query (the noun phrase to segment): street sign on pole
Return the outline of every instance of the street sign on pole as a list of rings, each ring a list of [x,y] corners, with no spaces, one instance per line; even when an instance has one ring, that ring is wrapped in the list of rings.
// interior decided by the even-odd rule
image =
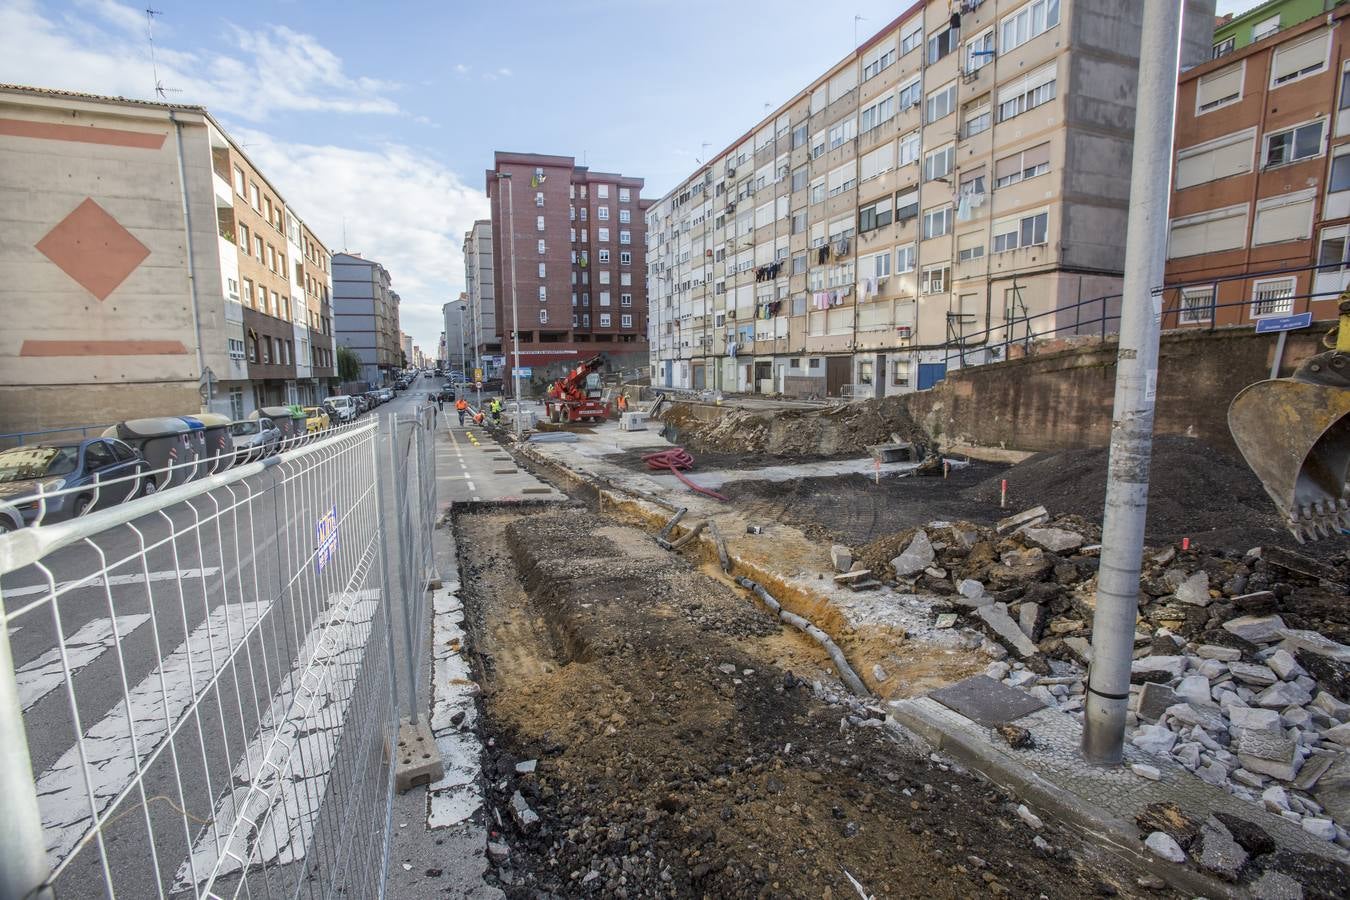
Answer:
[[[532,367],[518,367],[515,371],[519,378],[532,378]]]
[[[477,382],[481,382],[483,379],[483,368],[474,368],[474,380]]]
[[[1284,316],[1262,318],[1257,321],[1255,330],[1257,334],[1281,332],[1301,329],[1310,326],[1312,322],[1312,315],[1311,311],[1302,313]]]

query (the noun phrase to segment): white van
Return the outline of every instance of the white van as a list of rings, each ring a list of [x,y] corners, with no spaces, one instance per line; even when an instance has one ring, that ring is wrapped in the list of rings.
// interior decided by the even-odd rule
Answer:
[[[353,420],[356,416],[358,411],[355,402],[352,397],[345,395],[338,395],[325,399],[324,404],[330,406],[337,411],[343,422],[347,422]]]

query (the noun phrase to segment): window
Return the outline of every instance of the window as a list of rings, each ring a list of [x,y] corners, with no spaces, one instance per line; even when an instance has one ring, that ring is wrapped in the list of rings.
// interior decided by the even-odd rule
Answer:
[[[265,253],[265,243],[261,237],[254,236],[254,255],[258,262],[262,263],[264,261]]]
[[[866,81],[871,79],[894,63],[896,56],[896,48],[895,43],[887,42],[871,49],[864,56],[863,61],[862,80]]]
[[[982,236],[979,232],[968,235],[958,236],[958,262],[965,262],[975,261],[984,258],[985,250],[982,240]]]
[[[921,144],[919,131],[916,131],[900,139],[899,145],[898,167],[916,163],[920,157]]]
[[[1027,216],[1002,220],[993,225],[993,252],[998,253],[1014,250],[1019,248],[1043,244],[1047,243],[1048,213],[1041,212]]]
[[[925,267],[922,273],[921,284],[921,291],[925,294],[938,294],[947,292],[950,279],[950,265],[945,263],[938,265]]]
[[[927,62],[931,65],[948,55],[955,49],[957,38],[957,32],[948,26],[930,34],[927,43]]]
[[[998,160],[995,165],[995,187],[1005,187],[1033,177],[1045,174],[1049,171],[1049,160],[1050,146],[1048,142]]]
[[[988,95],[965,105],[962,111],[961,135],[966,139],[989,130],[992,118]]]
[[[538,311],[539,315],[539,324],[547,324],[549,320],[548,319],[548,309],[541,309]]]
[[[1241,99],[1245,80],[1245,61],[1226,68],[1203,76],[1197,81],[1196,115],[1204,114],[1237,102]]]
[[[620,303],[621,307],[632,307],[632,293],[620,293]]]
[[[1270,168],[1321,155],[1324,120],[1320,120],[1266,136],[1263,168]]]
[[[546,277],[546,265],[543,261],[538,264],[538,277],[542,278]]]
[[[618,219],[621,224],[626,224],[631,223],[631,210],[624,208],[620,208],[618,215]]]
[[[1230,36],[1222,41],[1214,44],[1212,50],[1212,58],[1216,59],[1231,53],[1235,48],[1235,37]]]
[[[601,247],[597,252],[597,259],[599,263],[606,263],[610,262],[610,250]]]
[[[254,210],[261,213],[262,209],[261,195],[257,183],[250,183],[250,189],[251,205]]]
[[[588,328],[590,327],[590,313],[582,313],[582,326]]]
[[[1004,18],[1001,24],[1001,53],[1005,54],[1058,24],[1060,16],[1060,0],[1032,0],[1016,12]]]
[[[900,193],[896,199],[896,221],[901,223],[918,217],[918,189],[913,189],[909,191]]]
[[[230,359],[237,361],[243,361],[245,357],[244,341],[231,338],[228,341],[228,354]]]
[[[262,343],[262,364],[271,364],[273,351],[273,338],[269,336],[265,336]]]
[[[597,228],[597,241],[602,242],[609,242],[610,238],[610,233],[608,228],[600,227],[602,228]]]
[[[248,305],[252,305],[254,300],[254,295],[253,291],[254,285],[252,280],[245,278],[242,281],[242,302]]]
[[[895,272],[900,273],[906,273],[914,271],[916,264],[916,249],[914,244],[908,244],[896,248]]]
[[[854,138],[857,132],[857,120],[853,116],[837,123],[828,130],[828,143],[829,149],[835,149]]]
[[[1256,136],[1256,128],[1246,130],[1178,151],[1174,186],[1179,190],[1238,174],[1250,172],[1254,163]]]
[[[926,122],[930,124],[952,113],[955,107],[957,90],[955,81],[929,94],[926,101]]]
[[[618,199],[620,203],[627,203],[631,202],[631,193],[630,188],[622,187],[618,189]]]
[[[811,184],[809,198],[809,202],[813,204],[821,202],[825,199],[825,179],[821,178]]]
[[[237,226],[238,233],[237,238],[238,245],[247,256],[250,245],[249,238],[250,235],[248,226],[240,222]]]
[[[901,57],[916,48],[922,43],[923,35],[922,17],[918,17],[913,23],[902,26],[900,53]]]
[[[851,189],[856,186],[856,168],[854,162],[850,162],[830,172],[828,176],[828,195],[832,197]]]
[[[804,253],[793,255],[791,263],[791,275],[797,275],[804,274],[807,269],[807,255]]]
[[[1271,65],[1271,80],[1270,84],[1272,88],[1299,80],[1323,71],[1327,66],[1330,32],[1325,30],[1297,41],[1291,41],[1275,48]]]
[[[632,264],[632,255],[631,251],[620,251],[620,264],[626,266]]]
[[[589,211],[588,207],[583,206],[580,210],[580,217],[583,222],[588,220],[588,215]]]
[[[1280,17],[1279,14],[1252,25],[1251,42],[1253,43],[1257,42],[1278,32],[1280,28]]]
[[[792,214],[790,229],[790,234],[797,234],[805,232],[807,225],[807,214],[805,210],[800,210]]]
[[[1327,266],[1339,265],[1340,270],[1344,270],[1350,257],[1346,251],[1350,251],[1350,241],[1347,241],[1347,226],[1339,226],[1332,228],[1324,229],[1321,234],[1317,261],[1318,265]],[[1335,271],[1331,269],[1325,269],[1321,271]]]
[[[822,129],[811,137],[811,143],[810,156],[814,159],[819,157],[825,153],[826,130]]]
[[[598,184],[595,188],[595,195],[597,199],[608,199],[609,195],[609,186],[606,184]]]
[[[1170,224],[1168,248],[1168,259],[1179,258],[1242,248],[1246,245],[1248,225],[1248,208],[1246,203],[1173,220]]]
[[[599,291],[598,301],[600,306],[607,307],[611,305],[611,295],[609,291]]]
[[[622,245],[631,245],[631,232],[626,230],[620,230],[619,235],[619,243]]]
[[[863,277],[873,277],[880,278],[889,276],[891,272],[891,255],[889,250],[860,259],[860,272]]]
[[[544,196],[543,192],[536,192],[535,201],[536,207],[542,208],[544,205]]]
[[[607,328],[611,327],[611,315],[608,313],[599,313],[599,327],[603,328]]]
[[[993,29],[989,29],[966,43],[966,58],[965,69],[967,73],[972,73],[977,71],[985,65],[993,61],[994,53],[994,34]]]
[[[890,141],[882,146],[864,155],[861,159],[859,165],[859,181],[866,181],[890,170],[893,166],[895,145]]]
[[[999,122],[1005,121],[1048,102],[1056,97],[1056,65],[1052,64],[1036,72],[1032,73],[1001,88],[998,93],[999,113]]]
[[[541,215],[536,217],[536,230],[541,232],[545,230],[545,217]]]
[[[237,279],[231,278],[226,278],[226,293],[229,298],[237,301],[239,297],[239,283]]]
[[[920,104],[922,99],[921,80],[917,77],[897,91],[897,101],[899,109],[903,111]]]
[[[598,274],[598,283],[602,285],[607,285],[611,283],[611,273],[607,270],[601,270]]]
[[[1179,320],[1181,324],[1191,324],[1211,321],[1213,304],[1215,296],[1215,285],[1202,286],[1183,288],[1180,295]]]
[[[546,252],[546,245],[545,240],[539,239],[537,243],[537,251],[539,255],[544,255]]]
[[[633,318],[631,314],[621,314],[621,328],[632,328],[633,324]]]
[[[602,206],[597,206],[597,220],[608,221],[610,217],[608,206]]]
[[[1287,277],[1259,280],[1254,282],[1250,314],[1252,318],[1286,315],[1292,312],[1296,284],[1295,277]]]
[[[860,206],[858,231],[862,233],[871,231],[891,224],[893,220],[893,198],[889,196],[861,207]]]
[[[891,119],[895,113],[895,96],[887,95],[863,110],[860,125],[861,131],[865,133]]]
[[[923,232],[923,239],[929,239],[939,237],[950,233],[952,221],[952,208],[950,203],[942,206],[929,209],[924,211]]]
[[[945,177],[950,173],[954,164],[955,154],[954,146],[950,144],[926,154],[924,161],[924,181],[930,181]]]
[[[1257,202],[1252,237],[1252,246],[1311,239],[1315,196],[1315,189],[1309,188],[1304,190],[1262,199]]]

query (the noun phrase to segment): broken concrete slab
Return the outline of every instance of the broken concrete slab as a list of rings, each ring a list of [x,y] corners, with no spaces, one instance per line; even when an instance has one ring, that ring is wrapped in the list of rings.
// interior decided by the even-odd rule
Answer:
[[[1150,723],[1156,723],[1164,715],[1168,708],[1175,705],[1180,701],[1174,690],[1165,684],[1153,683],[1145,683],[1140,694],[1137,711],[1137,715],[1140,719]]]
[[[1000,533],[1006,533],[1020,527],[1038,524],[1049,519],[1048,512],[1044,506],[1037,506],[1000,520],[996,524],[996,530]]]
[[[516,790],[510,799],[510,808],[512,816],[521,831],[528,831],[540,822],[539,815],[531,809],[519,790]]]
[[[1235,748],[1240,765],[1249,771],[1264,774],[1285,781],[1293,779],[1297,773],[1299,765],[1296,742],[1290,739],[1279,729],[1240,728],[1238,732]]]
[[[986,592],[983,584],[973,579],[964,579],[958,586],[958,596],[950,598],[955,602],[967,607],[980,608],[991,605],[994,601]]]
[[[932,699],[976,723],[991,728],[1011,722],[1044,707],[1041,702],[1024,691],[1010,687],[980,674],[929,693]]]
[[[1076,549],[1082,545],[1083,539],[1081,535],[1065,529],[1044,527],[1026,527],[1021,532],[1024,538],[1036,547],[1048,552],[1061,553]]]
[[[834,544],[830,550],[832,564],[837,572],[843,573],[847,573],[853,565],[853,554],[850,548],[839,544]]]
[[[918,529],[909,544],[901,554],[890,561],[897,578],[904,578],[915,574],[931,566],[935,558],[935,551],[924,529]]]
[[[1255,644],[1275,643],[1284,637],[1283,632],[1287,630],[1285,624],[1279,615],[1245,616],[1233,619],[1223,623],[1222,627],[1231,634]]]
[[[1177,600],[1188,605],[1205,607],[1212,602],[1209,592],[1209,577],[1207,572],[1201,570],[1188,577],[1181,585],[1176,588],[1175,595]]]
[[[1086,665],[1091,663],[1093,656],[1091,643],[1088,639],[1077,636],[1071,636],[1063,639],[1064,644],[1080,661]]]
[[[1318,753],[1307,758],[1300,769],[1298,774],[1291,784],[1296,790],[1310,791],[1326,773],[1336,761],[1337,755],[1329,753]]]
[[[1153,655],[1134,660],[1131,665],[1131,676],[1153,673],[1162,673],[1172,679],[1180,679],[1184,673],[1186,668],[1185,657],[1177,655]]]
[[[1263,687],[1275,684],[1279,679],[1276,673],[1267,665],[1246,663],[1238,661],[1229,663],[1229,672],[1237,681],[1256,686]]]
[[[1192,855],[1199,866],[1226,881],[1236,883],[1249,855],[1239,844],[1228,829],[1217,819],[1211,816],[1202,826],[1197,842],[1192,848]]]
[[[1214,702],[1211,697],[1209,679],[1201,674],[1184,676],[1175,688],[1177,695],[1187,702],[1197,706],[1215,706]]]
[[[1038,603],[1032,602],[1024,602],[1018,610],[1018,623],[1024,633],[1033,641],[1038,640],[1040,635],[1044,628],[1045,614],[1044,608]]]
[[[1350,647],[1332,640],[1317,632],[1308,630],[1288,629],[1281,630],[1281,648],[1291,653],[1300,650],[1309,652],[1341,662],[1350,662]]]
[[[1038,651],[1036,644],[1027,637],[1007,613],[992,605],[985,605],[975,610],[975,615],[981,618],[997,636],[1024,658],[1035,656]]]
[[[1292,680],[1298,676],[1307,674],[1303,667],[1299,665],[1293,655],[1286,649],[1280,648],[1266,660],[1267,664],[1281,680]]]
[[[1313,796],[1322,807],[1325,813],[1340,822],[1350,821],[1350,752],[1342,751],[1334,755],[1334,760],[1318,780],[1313,791]]]
[[[1254,707],[1230,706],[1227,711],[1231,725],[1238,728],[1265,730],[1280,729],[1280,716],[1277,710]]]
[[[1268,687],[1256,697],[1255,703],[1259,706],[1272,709],[1282,709],[1289,706],[1302,706],[1310,702],[1312,698],[1311,693],[1296,682],[1278,682]]]
[[[1130,736],[1130,743],[1148,753],[1158,756],[1165,756],[1171,751],[1177,740],[1177,735],[1164,725],[1143,725]]]
[[[1196,651],[1196,655],[1204,659],[1211,659],[1230,662],[1241,659],[1241,651],[1235,648],[1226,647],[1217,645],[1200,645]]]

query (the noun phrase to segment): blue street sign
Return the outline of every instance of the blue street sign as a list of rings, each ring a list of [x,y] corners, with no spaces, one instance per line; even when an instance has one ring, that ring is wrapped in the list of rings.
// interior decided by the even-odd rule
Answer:
[[[1312,312],[1306,312],[1298,314],[1276,317],[1269,317],[1258,320],[1255,329],[1258,334],[1296,330],[1308,327],[1312,322]]]
[[[521,367],[515,370],[521,378],[528,378],[532,377],[532,367]]]

